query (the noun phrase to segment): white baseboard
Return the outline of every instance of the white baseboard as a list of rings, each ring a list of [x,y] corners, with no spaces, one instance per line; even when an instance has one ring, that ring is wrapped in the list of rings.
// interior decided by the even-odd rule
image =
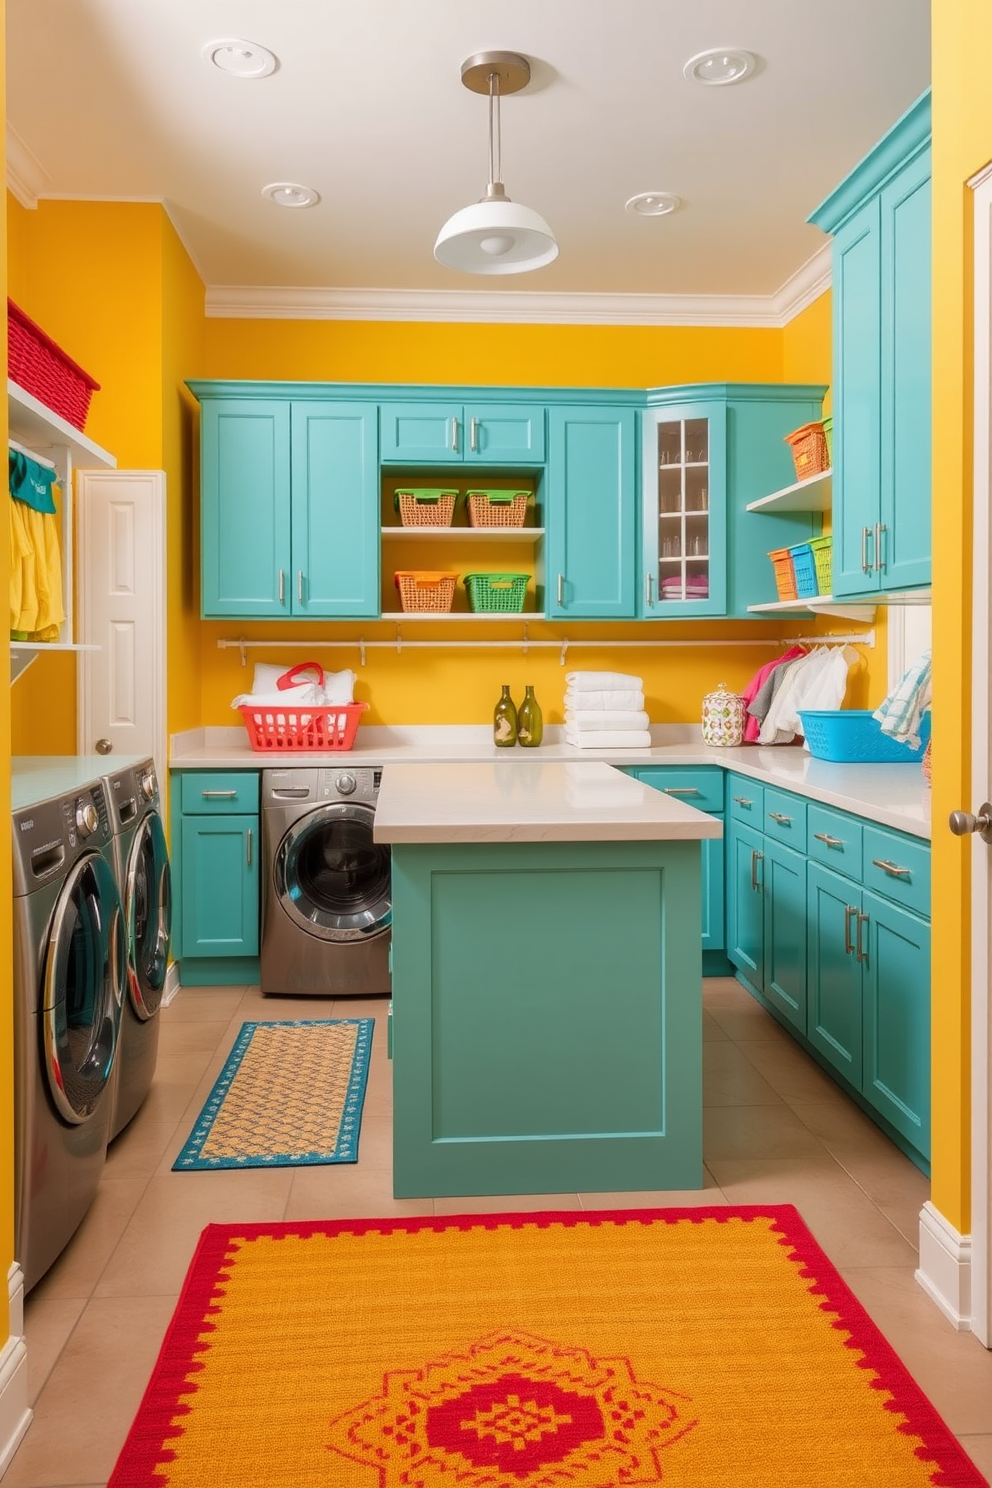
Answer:
[[[928,1200],[920,1212],[919,1268],[914,1275],[917,1282],[949,1321],[959,1331],[971,1331],[971,1269],[972,1255],[971,1238],[958,1233]]]
[[[27,1368],[27,1351],[23,1333],[23,1274],[19,1265],[14,1262],[8,1273],[9,1319],[10,1335],[0,1353],[0,1477],[6,1471],[32,1419],[32,1412],[28,1403]]]

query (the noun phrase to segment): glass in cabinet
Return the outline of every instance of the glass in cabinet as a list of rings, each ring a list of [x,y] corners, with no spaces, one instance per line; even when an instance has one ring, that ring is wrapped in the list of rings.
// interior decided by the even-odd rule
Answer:
[[[641,612],[644,618],[662,618],[682,614],[724,613],[726,605],[726,565],[724,501],[726,474],[726,417],[724,408],[688,405],[676,408],[651,410],[644,415],[642,549],[644,568]]]

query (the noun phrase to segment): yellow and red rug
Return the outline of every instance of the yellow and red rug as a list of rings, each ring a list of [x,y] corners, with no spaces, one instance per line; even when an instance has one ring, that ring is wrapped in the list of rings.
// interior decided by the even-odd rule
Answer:
[[[986,1483],[817,1245],[792,1206],[560,1213],[210,1227],[203,1233],[154,1373],[108,1488],[570,1488],[631,1488],[664,1482],[670,1488],[978,1488]]]

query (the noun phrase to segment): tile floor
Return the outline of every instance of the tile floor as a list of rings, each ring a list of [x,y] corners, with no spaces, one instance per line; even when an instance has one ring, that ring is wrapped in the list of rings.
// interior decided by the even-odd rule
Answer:
[[[157,1081],[143,1109],[112,1147],[96,1203],[66,1253],[26,1300],[26,1335],[34,1420],[2,1483],[7,1488],[103,1488],[143,1393],[199,1232],[207,1222],[328,1217],[410,1215],[550,1207],[578,1209],[630,1205],[629,1194],[598,1194],[394,1201],[391,1194],[390,1069],[386,1056],[385,1001],[296,1002],[262,998],[256,987],[184,989],[164,1013]],[[928,1182],[733,980],[713,979],[704,983],[706,1188],[702,1192],[642,1194],[636,1204],[791,1202],[983,1473],[992,1478],[992,1356],[971,1335],[954,1332],[914,1282],[918,1213],[929,1192]],[[244,1020],[289,1017],[378,1016],[357,1165],[245,1172],[173,1173],[170,1169]]]

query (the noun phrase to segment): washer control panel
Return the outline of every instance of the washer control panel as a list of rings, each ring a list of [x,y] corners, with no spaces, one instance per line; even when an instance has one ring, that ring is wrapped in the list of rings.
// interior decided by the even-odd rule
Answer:
[[[318,773],[318,795],[320,800],[355,799],[373,802],[378,794],[380,771],[369,768],[355,768],[342,767],[331,769],[320,769]]]

